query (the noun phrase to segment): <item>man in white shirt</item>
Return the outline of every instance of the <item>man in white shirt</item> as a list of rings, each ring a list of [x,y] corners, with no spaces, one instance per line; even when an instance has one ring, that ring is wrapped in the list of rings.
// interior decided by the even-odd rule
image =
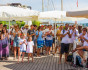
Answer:
[[[84,56],[84,51],[88,51],[88,36],[87,29],[85,28],[83,28],[83,31],[81,35],[79,36],[80,40],[84,41],[83,42],[83,46],[81,47],[79,47],[72,51],[74,52],[78,50],[78,54],[82,57],[84,61],[86,60]]]
[[[66,53],[65,54],[65,64],[66,62],[69,50],[69,42],[70,32],[68,30],[68,24],[65,24],[65,30],[64,28],[61,32],[62,41],[61,42],[61,48],[60,55],[59,64],[61,64],[62,54]]]
[[[69,29],[71,37],[70,40],[69,52],[71,52],[73,50],[73,46],[74,40],[77,38],[75,37],[79,35],[78,30],[77,30],[75,25],[72,25],[70,30],[70,27]]]

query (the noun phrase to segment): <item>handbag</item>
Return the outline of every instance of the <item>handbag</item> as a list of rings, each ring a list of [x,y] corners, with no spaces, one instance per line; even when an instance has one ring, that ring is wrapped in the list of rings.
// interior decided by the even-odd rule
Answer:
[[[6,48],[7,46],[7,44],[3,44],[2,47],[2,48]]]

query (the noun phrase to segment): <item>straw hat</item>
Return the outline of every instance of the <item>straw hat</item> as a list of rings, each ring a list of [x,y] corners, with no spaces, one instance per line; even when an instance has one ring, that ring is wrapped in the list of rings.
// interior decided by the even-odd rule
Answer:
[[[28,25],[23,26],[26,28],[27,28],[30,26]]]

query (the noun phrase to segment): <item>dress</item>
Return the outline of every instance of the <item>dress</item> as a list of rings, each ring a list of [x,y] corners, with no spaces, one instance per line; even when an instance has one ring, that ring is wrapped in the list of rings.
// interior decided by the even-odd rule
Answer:
[[[21,44],[20,47],[20,51],[22,52],[26,52],[26,45],[27,44],[23,43],[24,41],[25,40],[27,43],[26,39],[22,39],[20,39],[20,43],[22,43],[24,44]]]
[[[8,38],[6,37],[5,39],[1,40],[0,41],[0,58],[5,57],[9,57],[9,47],[8,42]]]
[[[33,49],[34,43],[32,40],[31,42],[27,42],[27,48],[26,53],[33,53]]]
[[[0,40],[0,58],[2,58],[2,40]]]
[[[16,34],[14,39],[13,46],[14,47],[20,47],[19,43],[20,39],[20,37],[18,37],[18,34]]]

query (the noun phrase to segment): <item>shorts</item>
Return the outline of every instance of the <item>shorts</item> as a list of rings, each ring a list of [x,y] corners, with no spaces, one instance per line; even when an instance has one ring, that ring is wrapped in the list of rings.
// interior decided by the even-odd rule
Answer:
[[[53,38],[53,43],[55,43],[55,38]]]
[[[21,51],[20,49],[20,52],[27,52],[25,51]]]
[[[45,40],[43,40],[43,44],[45,47]]]
[[[13,47],[20,47],[19,41],[14,41],[13,43]]]
[[[68,53],[69,51],[69,44],[67,44],[61,43],[61,49],[60,53],[63,54],[64,53]]]
[[[46,40],[45,45],[46,43],[46,47],[52,47],[53,40]]]
[[[43,41],[37,41],[37,48],[39,48],[43,47]]]
[[[61,41],[57,40],[56,45],[57,46],[61,47],[59,46],[61,46]]]
[[[83,51],[88,51],[84,49],[83,49]]]
[[[34,42],[34,46],[36,47],[36,40],[37,42],[36,38],[33,42]]]

